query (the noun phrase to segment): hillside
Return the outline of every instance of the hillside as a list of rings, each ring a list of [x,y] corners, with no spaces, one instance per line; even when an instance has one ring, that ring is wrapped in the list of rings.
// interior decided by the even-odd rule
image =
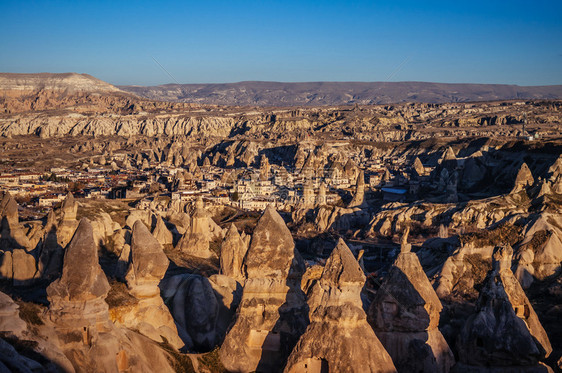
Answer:
[[[488,84],[454,84],[419,82],[316,82],[294,83],[268,82],[241,82],[225,84],[170,84],[158,86],[118,86],[122,89],[148,99],[222,105],[290,106],[341,105],[358,104],[362,105],[410,102],[441,103],[522,99],[553,99],[562,98],[562,86],[527,86]]]
[[[67,73],[48,73],[28,74],[6,73],[0,73],[0,91],[3,96],[19,96],[43,90],[61,92],[119,92],[120,90],[112,85],[87,74]]]

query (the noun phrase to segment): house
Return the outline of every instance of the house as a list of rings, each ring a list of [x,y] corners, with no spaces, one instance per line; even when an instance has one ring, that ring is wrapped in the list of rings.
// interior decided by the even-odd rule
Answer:
[[[242,200],[240,202],[240,208],[247,210],[258,211],[265,210],[267,206],[271,204],[275,205],[275,200],[271,198],[250,198],[252,199]]]
[[[54,205],[60,202],[65,199],[65,195],[61,194],[58,195],[54,194],[49,194],[41,197],[40,197],[38,202],[40,206],[45,207],[49,207]]]

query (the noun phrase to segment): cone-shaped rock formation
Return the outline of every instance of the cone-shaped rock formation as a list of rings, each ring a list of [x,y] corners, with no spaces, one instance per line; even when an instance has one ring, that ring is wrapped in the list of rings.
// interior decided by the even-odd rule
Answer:
[[[200,197],[195,204],[195,209],[191,218],[191,223],[189,228],[179,241],[177,246],[181,251],[194,256],[202,258],[209,258],[214,255],[210,248],[210,241],[214,238],[222,235],[222,231],[209,216],[205,209],[204,203]]]
[[[440,312],[442,308],[441,303],[422,268],[417,255],[410,251],[410,246],[407,242],[407,230],[402,239],[401,251],[394,263],[387,277],[378,291],[369,309],[369,317],[376,334],[391,356],[399,372],[416,372],[420,371],[433,372],[448,372],[454,363],[454,357],[447,343],[438,328]]]
[[[156,218],[157,220],[156,225],[153,232],[154,237],[158,240],[159,243],[164,246],[173,244],[173,235],[171,231],[167,228],[165,223],[161,216]]]
[[[27,250],[31,249],[31,245],[28,238],[19,224],[19,220],[18,205],[16,201],[9,192],[4,192],[2,197],[0,200],[0,250],[26,249]]]
[[[244,264],[247,276],[240,305],[237,311],[235,323],[227,334],[219,353],[222,361],[227,370],[244,372],[259,371],[280,371],[285,364],[288,356],[307,325],[307,309],[303,293],[300,287],[300,278],[304,270],[304,263],[295,248],[291,234],[281,217],[272,206],[268,206],[256,226]]]
[[[365,201],[365,193],[364,191],[365,187],[364,176],[364,172],[365,171],[361,170],[357,178],[355,194],[353,198],[348,207],[350,208],[357,207],[361,208],[363,207],[367,207],[367,205]]]
[[[243,271],[242,264],[247,251],[247,247],[234,224],[231,225],[225,237],[221,246],[220,261],[221,274],[232,278],[242,283],[245,277]]]
[[[367,322],[365,313],[363,309],[360,293],[365,281],[365,275],[347,245],[341,238],[327,261],[319,280],[312,289],[312,296],[316,301],[317,306],[311,313],[311,322],[289,357],[285,372],[327,371],[342,372],[396,372],[395,368],[391,358],[384,348]]]
[[[80,223],[64,255],[62,274],[60,278],[51,283],[47,289],[47,293],[50,305],[51,318],[59,322],[64,321],[69,315],[74,322],[92,315],[94,320],[98,319],[103,321],[107,321],[107,313],[108,307],[104,300],[110,288],[106,277],[99,264],[97,247],[94,241],[93,230],[90,220],[83,218]],[[77,320],[72,316],[78,316]],[[70,308],[74,312],[69,312]]]
[[[131,294],[138,299],[138,303],[131,307],[121,310],[112,312],[112,316],[118,314],[117,320],[122,324],[133,330],[137,330],[141,333],[158,342],[163,342],[162,336],[174,347],[180,348],[184,345],[179,337],[175,323],[168,309],[160,296],[160,290],[158,286],[165,274],[169,264],[169,260],[164,253],[160,244],[152,235],[143,222],[137,220],[133,227],[131,242],[130,264],[125,278]]]
[[[511,193],[515,193],[520,191],[524,189],[525,187],[533,185],[534,179],[530,169],[529,168],[526,163],[523,163],[520,168],[517,174],[513,189]]]
[[[458,340],[460,362],[457,371],[488,371],[492,367],[505,369],[502,371],[521,371],[535,367],[541,369],[547,369],[539,362],[553,351],[549,340],[532,306],[511,270],[512,248],[508,245],[495,247],[493,257],[493,268],[488,274],[478,299],[476,313],[467,319]]]

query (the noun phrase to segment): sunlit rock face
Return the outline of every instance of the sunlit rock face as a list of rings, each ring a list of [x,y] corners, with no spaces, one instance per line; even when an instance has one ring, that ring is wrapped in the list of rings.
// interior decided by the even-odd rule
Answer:
[[[368,207],[368,206],[365,200],[365,185],[364,178],[365,178],[363,169],[361,170],[357,178],[356,185],[356,189],[353,198],[348,207],[351,208],[357,207],[360,208],[364,208]]]
[[[0,292],[0,330],[17,336],[22,334],[26,330],[27,326],[25,322],[19,318],[18,309],[19,307],[9,296],[2,292]]]
[[[440,313],[442,309],[441,303],[423,270],[416,253],[411,252],[405,236],[402,241],[401,250],[387,277],[377,292],[369,310],[370,319],[376,334],[391,356],[399,372],[423,371],[442,372],[448,372],[454,363],[454,357],[447,343],[438,328]]]
[[[235,322],[228,332],[220,350],[221,361],[228,370],[245,372],[258,371],[269,372],[282,370],[292,349],[306,328],[308,321],[305,298],[300,286],[300,278],[304,270],[304,263],[295,248],[291,234],[281,217],[271,205],[265,211],[256,226],[244,264],[247,279],[245,283],[241,302],[237,312]]]
[[[458,347],[460,362],[457,367],[459,372],[467,369],[478,372],[493,368],[505,371],[549,371],[540,362],[552,352],[551,344],[531,304],[511,270],[513,249],[506,244],[495,248],[493,256],[493,268],[488,274],[478,299],[476,313],[468,318],[458,339]]]
[[[210,243],[214,238],[222,237],[223,233],[221,228],[211,219],[205,208],[204,203],[200,197],[196,202],[194,211],[191,218],[191,223],[184,235],[178,243],[177,248],[187,254],[201,258],[210,258],[216,255],[210,250]]]
[[[0,192],[1,199],[0,200],[0,250],[10,251],[16,249],[21,249],[28,250],[32,249],[30,242],[19,223],[18,203],[9,192]]]
[[[54,281],[47,289],[47,293],[50,304],[49,310],[53,321],[60,323],[81,323],[82,320],[89,324],[91,322],[106,322],[108,314],[108,307],[104,300],[110,289],[108,281],[99,264],[97,248],[94,239],[92,225],[88,219],[82,219],[64,255],[64,262],[61,277]]]
[[[59,212],[60,216],[60,219],[56,227],[50,228],[50,232],[56,237],[58,243],[62,248],[66,247],[72,238],[75,231],[78,225],[78,221],[76,220],[78,207],[78,203],[73,196],[72,193],[69,192],[62,204]]]
[[[284,371],[293,373],[306,371],[363,372],[395,372],[396,370],[390,356],[386,351],[367,322],[365,312],[363,311],[360,293],[365,281],[365,276],[357,261],[341,238],[327,261],[320,278],[312,288],[310,298],[311,311],[310,324],[291,353]]]
[[[62,275],[47,288],[49,304],[47,326],[52,328],[49,337],[57,340],[58,346],[70,360],[75,370],[84,372],[91,371],[108,372],[127,371],[153,371],[172,372],[172,368],[165,352],[149,339],[128,329],[119,327],[112,323],[109,317],[108,306],[105,300],[110,289],[108,281],[99,264],[98,251],[94,238],[94,232],[90,221],[84,217],[80,222],[73,237],[66,250],[64,257]]]
[[[515,256],[516,262],[514,269],[514,274],[524,288],[527,288],[533,283],[535,279],[542,280],[554,275],[560,270],[562,259],[562,215],[558,213],[551,213],[543,212],[532,219],[524,228],[524,236]]]
[[[153,232],[152,233],[159,243],[164,246],[168,246],[173,244],[173,235],[171,231],[167,228],[165,223],[163,219],[161,217],[157,217],[157,222]]]
[[[129,266],[125,277],[129,291],[138,301],[132,305],[113,308],[110,314],[112,320],[133,330],[137,330],[142,334],[158,342],[168,341],[173,346],[178,349],[184,345],[180,338],[172,316],[160,296],[159,284],[165,274],[169,264],[169,260],[164,253],[160,244],[139,219],[133,227],[131,242]]]
[[[221,274],[232,278],[240,282],[244,282],[245,276],[243,270],[243,261],[247,251],[247,247],[233,223],[231,225],[225,237],[221,246],[220,263]]]
[[[533,185],[534,181],[534,178],[531,171],[526,163],[522,163],[522,164],[517,174],[514,186],[511,193],[516,193],[520,191],[529,186]]]

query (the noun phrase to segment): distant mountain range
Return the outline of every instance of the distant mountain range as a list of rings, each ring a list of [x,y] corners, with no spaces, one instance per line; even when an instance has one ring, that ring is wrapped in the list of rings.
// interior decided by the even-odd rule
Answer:
[[[40,91],[62,92],[66,93],[83,92],[118,93],[128,92],[147,99],[165,101],[220,105],[253,106],[279,106],[352,105],[387,104],[409,102],[439,103],[523,99],[562,99],[562,85],[542,86],[526,86],[491,84],[457,84],[418,82],[314,82],[292,83],[255,81],[219,84],[169,84],[157,86],[115,86],[95,78],[87,74],[65,73],[48,73],[28,74],[0,73],[0,92],[4,97],[23,95]]]
[[[222,105],[282,106],[346,105],[359,104],[363,105],[374,104],[385,104],[411,102],[437,103],[525,99],[562,99],[562,85],[542,86],[527,86],[492,84],[456,84],[421,82],[315,82],[293,83],[249,81],[245,82],[220,84],[169,84],[157,86],[117,86],[122,90],[127,91],[148,99]]]

